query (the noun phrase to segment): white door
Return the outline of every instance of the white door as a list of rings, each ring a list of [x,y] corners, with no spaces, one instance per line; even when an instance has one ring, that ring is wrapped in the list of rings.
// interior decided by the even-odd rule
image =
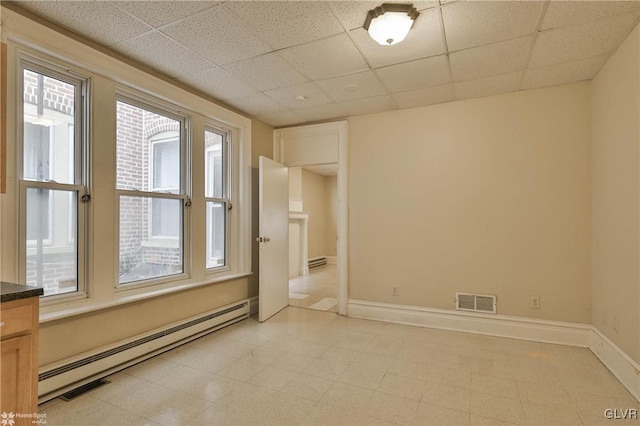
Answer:
[[[259,234],[258,238],[259,250],[259,310],[258,315],[260,323],[265,321],[288,305],[288,246],[289,242],[288,229],[289,191],[288,168],[268,158],[260,156],[259,161]]]

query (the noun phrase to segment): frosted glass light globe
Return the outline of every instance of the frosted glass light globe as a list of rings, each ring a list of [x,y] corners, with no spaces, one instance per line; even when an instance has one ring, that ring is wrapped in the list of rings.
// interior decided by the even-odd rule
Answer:
[[[381,45],[393,45],[402,41],[407,35],[413,24],[413,19],[405,12],[385,12],[385,13],[371,20],[368,31],[371,38]]]

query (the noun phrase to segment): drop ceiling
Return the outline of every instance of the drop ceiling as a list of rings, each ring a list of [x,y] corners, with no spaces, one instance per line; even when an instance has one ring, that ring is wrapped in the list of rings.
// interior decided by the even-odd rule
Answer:
[[[393,46],[380,46],[371,39],[362,27],[368,11],[383,2],[357,1],[21,1],[12,4],[155,70],[166,77],[179,82],[276,127],[330,120],[349,116],[407,108],[569,83],[591,79],[640,20],[640,1],[440,1],[413,1],[420,14],[405,41]]]

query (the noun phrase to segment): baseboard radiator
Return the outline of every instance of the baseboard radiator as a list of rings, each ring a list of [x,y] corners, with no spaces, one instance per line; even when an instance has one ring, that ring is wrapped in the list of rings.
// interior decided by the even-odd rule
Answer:
[[[315,268],[318,267],[327,265],[327,261],[326,257],[317,257],[319,258],[309,259],[308,263],[309,269]]]
[[[106,376],[185,343],[249,317],[249,299],[217,309],[149,333],[91,353],[86,353],[77,357],[46,366],[40,369],[39,378],[39,403],[45,402],[73,389]]]

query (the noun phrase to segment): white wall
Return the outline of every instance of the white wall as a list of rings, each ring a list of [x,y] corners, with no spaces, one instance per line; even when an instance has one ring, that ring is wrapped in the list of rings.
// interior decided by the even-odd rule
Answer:
[[[349,246],[350,299],[448,309],[454,308],[454,292],[459,291],[497,295],[500,314],[585,323],[591,321],[591,266],[590,91],[588,82],[450,103],[427,107],[349,118]],[[541,296],[541,310],[532,310],[529,306],[530,295]],[[391,296],[392,285],[399,286],[400,296]]]
[[[592,191],[593,225],[592,271],[593,279],[592,291],[593,305],[592,321],[596,327],[637,362],[640,362],[640,28],[636,27],[592,81]]]

